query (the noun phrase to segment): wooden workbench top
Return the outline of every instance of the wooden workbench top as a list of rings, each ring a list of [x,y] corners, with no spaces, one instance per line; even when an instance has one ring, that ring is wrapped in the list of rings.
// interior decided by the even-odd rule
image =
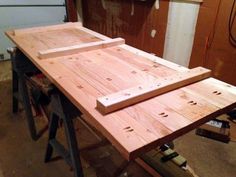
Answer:
[[[124,44],[75,53],[52,58],[48,58],[42,59],[38,56],[40,51],[51,49],[67,47],[82,44],[107,40],[111,39],[83,27],[78,23],[74,24],[60,25],[52,27],[45,27],[22,30],[10,31],[6,33],[8,36],[16,45],[76,106],[86,115],[85,120],[91,125],[103,133],[120,152],[128,159],[132,159],[137,157],[141,154],[157,146],[170,141],[186,133],[218,115],[236,106],[236,88],[233,86],[212,78],[206,79],[147,100],[103,116],[96,108],[96,101],[98,97],[104,96],[121,90],[130,88],[140,84],[146,84],[151,83],[158,79],[162,79],[188,70],[187,68],[175,64],[136,49]]]

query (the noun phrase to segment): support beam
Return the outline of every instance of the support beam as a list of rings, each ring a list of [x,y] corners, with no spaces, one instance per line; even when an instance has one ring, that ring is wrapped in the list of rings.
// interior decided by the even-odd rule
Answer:
[[[207,69],[201,67],[197,67],[188,71],[180,73],[176,75],[160,79],[158,79],[153,83],[147,84],[149,85],[144,85],[142,84],[135,87],[123,90],[97,99],[97,108],[101,113],[106,114],[126,107],[143,101],[157,96],[176,89],[196,82],[207,78],[211,76],[211,71]]]
[[[114,38],[116,39],[111,39],[103,41],[94,42],[77,45],[66,47],[52,49],[41,51],[39,51],[38,55],[40,59],[43,59],[57,57],[68,55],[77,54],[75,53],[85,52],[93,50],[101,49],[115,46],[125,44],[125,40],[121,38]]]

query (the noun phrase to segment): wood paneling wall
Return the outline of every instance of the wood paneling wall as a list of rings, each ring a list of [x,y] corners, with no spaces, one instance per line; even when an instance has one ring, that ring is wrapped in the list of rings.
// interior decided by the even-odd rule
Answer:
[[[160,1],[159,9],[156,8],[154,0],[150,0],[142,2],[135,0],[82,0],[83,8],[83,18],[84,26],[110,37],[122,37],[126,39],[126,43],[137,48],[141,49],[150,53],[154,53],[159,56],[163,55],[165,36],[166,28],[167,24],[169,1]]]
[[[68,22],[77,22],[78,20],[78,18],[76,6],[76,1],[74,0],[67,0],[65,1],[66,3],[67,19]]]
[[[213,70],[214,77],[229,83],[236,85],[236,50],[229,42],[228,23],[231,7],[233,3],[233,0],[204,0],[200,8],[196,31],[194,44],[191,58],[190,63],[191,68],[198,66],[203,66]],[[233,31],[236,32],[236,23],[235,23]]]

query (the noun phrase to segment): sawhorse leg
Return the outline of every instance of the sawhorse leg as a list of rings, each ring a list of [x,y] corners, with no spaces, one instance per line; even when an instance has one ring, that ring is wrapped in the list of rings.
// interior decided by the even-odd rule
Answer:
[[[76,108],[69,102],[65,96],[58,92],[59,93],[56,93],[51,96],[51,100],[52,110],[50,123],[49,128],[49,138],[47,148],[46,150],[45,161],[46,162],[50,161],[54,149],[61,157],[65,158],[64,159],[74,170],[75,177],[83,177],[83,172],[80,158],[79,151],[77,144],[77,141],[72,119],[76,117],[76,115],[80,116],[80,113],[76,114],[70,113],[72,112],[76,112],[77,108]],[[60,119],[64,122],[63,123],[65,130],[66,137],[68,145],[68,150],[65,149],[63,145],[60,144],[56,138],[57,131],[58,127],[58,123]],[[69,109],[73,109],[72,111]]]
[[[16,71],[12,70],[12,92],[13,90],[12,97],[12,102],[13,106],[12,109],[13,113],[17,113],[18,111],[18,100],[15,95],[16,94],[18,93],[19,88],[18,75]]]
[[[23,53],[19,50],[15,48],[12,49],[8,51],[11,55],[12,65],[12,74],[13,78],[12,82],[13,92],[12,96],[13,104],[13,113],[17,113],[18,111],[18,103],[21,98],[23,105],[23,106],[25,110],[27,122],[30,133],[30,135],[33,140],[37,140],[38,138],[35,124],[31,108],[30,100],[26,83],[26,75],[24,75],[28,72],[35,72],[37,69],[35,67]]]
[[[45,162],[51,161],[50,160],[52,156],[53,150],[53,146],[51,145],[51,141],[55,139],[56,137],[56,135],[59,123],[59,117],[55,114],[52,113],[51,115],[49,127],[49,138],[47,147],[46,151],[45,160]]]
[[[31,137],[33,140],[37,140],[38,139],[35,123],[31,108],[30,100],[28,90],[26,84],[26,82],[24,74],[20,73],[19,74],[19,80],[20,86],[19,84],[20,93],[22,96],[22,100],[26,115],[28,127],[30,132]]]

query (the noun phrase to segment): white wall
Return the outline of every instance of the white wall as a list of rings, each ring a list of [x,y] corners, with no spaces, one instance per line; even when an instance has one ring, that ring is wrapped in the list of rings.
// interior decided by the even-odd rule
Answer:
[[[39,0],[41,1],[37,0],[1,0],[0,3],[0,5],[23,5],[21,4],[33,5],[37,4],[38,5],[43,5],[48,4],[52,5],[59,4],[63,4],[64,2],[64,0]]]
[[[6,59],[10,58],[6,50],[8,46],[9,47],[13,45],[7,37],[5,36],[4,31],[11,29],[28,27],[32,26],[36,26],[52,24],[63,23],[64,17],[66,14],[66,10],[64,6],[44,7],[2,7],[0,6],[0,54],[4,55],[5,59]],[[66,2],[63,0],[40,0],[42,1],[34,0],[0,0],[0,5],[23,5],[23,4],[30,5],[62,5]]]
[[[199,9],[199,3],[179,2],[171,1],[169,5],[169,8],[168,21],[166,34],[164,51],[163,58],[173,62],[184,66],[188,66],[190,60],[192,49],[195,32],[195,30]]]

